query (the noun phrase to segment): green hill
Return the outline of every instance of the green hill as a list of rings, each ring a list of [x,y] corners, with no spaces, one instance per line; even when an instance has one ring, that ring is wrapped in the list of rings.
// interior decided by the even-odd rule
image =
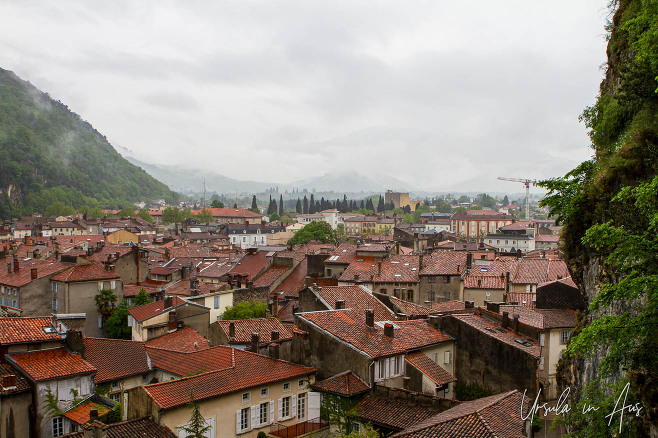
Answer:
[[[123,158],[99,132],[66,106],[9,71],[0,69],[0,219],[38,212],[43,213],[51,203],[59,202],[77,209],[84,207],[122,208],[138,201],[162,199],[172,203],[178,198],[178,194]]]

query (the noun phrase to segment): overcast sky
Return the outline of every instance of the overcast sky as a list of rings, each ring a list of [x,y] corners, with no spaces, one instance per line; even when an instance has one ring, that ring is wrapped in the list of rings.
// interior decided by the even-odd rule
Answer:
[[[283,1],[79,1],[33,2],[4,0],[0,4],[0,67],[11,70],[63,102],[106,135],[114,145],[131,150],[135,158],[152,163],[177,164],[208,168],[233,178],[286,182],[332,172],[389,173],[419,189],[434,191],[457,190],[520,191],[522,187],[496,181],[497,176],[537,178],[560,176],[591,155],[585,126],[577,121],[581,111],[595,101],[605,59],[606,0],[506,1]]]

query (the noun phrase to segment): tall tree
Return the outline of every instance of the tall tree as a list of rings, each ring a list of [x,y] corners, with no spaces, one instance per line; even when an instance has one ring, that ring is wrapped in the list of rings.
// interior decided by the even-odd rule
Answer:
[[[103,289],[94,297],[98,313],[101,316],[102,326],[104,328],[106,324],[107,319],[114,313],[118,301],[117,297],[112,290]]]
[[[256,195],[253,195],[252,200],[251,208],[253,209],[257,209],[258,208],[257,203]]]
[[[316,207],[315,203],[314,196],[315,195],[311,194],[309,204],[309,214],[312,214],[316,212]]]
[[[279,206],[279,216],[283,216],[284,212],[284,206],[283,199],[282,195],[280,195]]]
[[[308,214],[309,210],[309,204],[308,199],[306,195],[304,195],[303,202],[303,209],[302,213],[304,214]]]
[[[384,200],[382,196],[380,194],[377,208],[377,212],[383,212],[384,210]]]
[[[303,213],[303,209],[302,204],[300,198],[298,198],[297,201],[295,208],[296,213],[300,214]]]
[[[206,433],[212,428],[205,420],[201,413],[199,404],[195,402],[193,391],[190,389],[190,401],[187,405],[187,407],[192,410],[190,419],[187,425],[178,427],[179,431],[185,432],[184,438],[204,438]]]

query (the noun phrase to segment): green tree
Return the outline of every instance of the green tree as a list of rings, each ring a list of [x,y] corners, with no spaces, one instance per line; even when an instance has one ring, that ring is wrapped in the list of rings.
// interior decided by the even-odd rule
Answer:
[[[204,223],[208,223],[213,222],[213,218],[212,213],[208,210],[204,208],[195,215],[194,218],[198,221]]]
[[[298,198],[296,203],[295,210],[296,213],[301,214],[303,212],[302,207],[301,200]]]
[[[130,207],[126,207],[119,211],[118,216],[121,217],[134,217],[135,215],[135,209]]]
[[[138,217],[150,223],[153,223],[154,221],[153,217],[150,214],[147,209],[140,209],[138,213],[137,212],[137,217]]]
[[[327,222],[323,221],[313,221],[300,229],[295,234],[287,243],[289,245],[293,245],[306,244],[312,240],[316,240],[322,243],[333,242],[337,241],[337,236],[335,232]]]
[[[336,426],[341,436],[348,436],[353,433],[353,425],[357,418],[357,407],[358,401],[326,393],[324,396],[324,402],[321,406],[320,413],[321,417],[327,420],[331,425]]]
[[[133,306],[136,307],[143,305],[148,304],[153,302],[153,299],[149,296],[144,288],[140,288],[140,290],[137,295],[133,298],[132,303],[133,301]]]
[[[204,438],[206,433],[212,428],[205,420],[201,413],[199,404],[195,402],[192,389],[190,392],[190,400],[187,405],[187,406],[191,411],[190,419],[187,425],[177,428],[185,433],[184,438]]]
[[[163,212],[162,219],[163,223],[169,224],[176,223],[178,222],[179,212],[178,208],[174,207],[166,207]]]
[[[274,214],[273,212],[271,216],[270,214],[270,221],[276,221],[281,218],[280,217],[279,214],[275,212]]]
[[[470,203],[471,201],[471,200],[468,196],[464,195],[463,195],[458,199],[458,203]]]
[[[236,320],[256,318],[261,318],[266,316],[267,304],[263,301],[250,300],[252,301],[248,301],[239,303],[234,306],[231,306],[226,309],[222,316],[222,320]]]
[[[67,216],[75,213],[75,209],[73,207],[65,205],[62,201],[54,201],[49,205],[45,211],[45,216]]]
[[[224,203],[219,200],[212,200],[210,206],[212,208],[224,208]]]
[[[111,315],[107,319],[104,325],[104,334],[107,338],[116,339],[124,339],[128,340],[132,339],[132,332],[131,328],[128,324],[128,318],[129,314],[128,310],[130,307],[126,300],[122,300]]]
[[[94,297],[98,313],[102,319],[102,326],[105,327],[107,319],[110,317],[115,310],[118,301],[117,297],[112,290],[103,289]]]
[[[252,199],[251,208],[252,210],[257,209],[258,209],[257,200],[255,195],[253,195]]]

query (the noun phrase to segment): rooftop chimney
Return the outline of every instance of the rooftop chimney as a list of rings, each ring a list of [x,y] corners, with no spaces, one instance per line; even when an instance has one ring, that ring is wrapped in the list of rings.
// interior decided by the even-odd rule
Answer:
[[[439,317],[435,315],[429,315],[427,319],[427,324],[432,327],[437,327],[438,325],[438,321]]]
[[[171,332],[176,331],[177,327],[177,318],[176,311],[171,310],[173,311],[169,312],[168,319],[168,331]]]
[[[259,341],[259,333],[255,333],[255,332],[251,334],[251,342],[252,352],[258,353]]]
[[[367,309],[365,312],[366,320],[366,324],[369,328],[373,328],[374,326],[374,311],[371,309]]]
[[[467,253],[466,265],[466,269],[469,270],[472,268],[473,258],[473,254],[469,252],[470,253]]]
[[[421,271],[423,268],[423,254],[420,254],[419,257],[419,269],[417,270]]]
[[[474,302],[472,301],[465,301],[465,307],[466,309],[473,308],[474,308]]]
[[[36,280],[38,277],[38,271],[36,267],[32,268],[31,269],[31,280]]]
[[[98,414],[98,410],[96,409],[91,409],[89,413],[90,417],[90,422],[92,422],[97,421],[99,417]]]
[[[13,260],[14,268],[14,273],[15,273],[19,272],[20,268],[20,264],[18,259],[15,255]]]
[[[513,324],[514,332],[518,333],[519,327],[519,314],[514,314],[513,317]]]
[[[16,375],[12,374],[7,374],[9,375],[3,375],[2,378],[2,387],[6,389],[12,388],[16,386]]]
[[[488,311],[496,313],[499,313],[500,309],[500,303],[494,302],[486,302],[486,307]]]
[[[345,301],[343,300],[336,300],[335,305],[335,309],[337,310],[341,309],[345,309]]]
[[[235,338],[235,324],[234,322],[230,322],[229,325],[229,338]]]
[[[271,335],[271,340],[274,341],[279,340],[279,331],[275,330],[272,330]]]
[[[169,296],[170,297],[165,297],[163,305],[165,310],[166,309],[169,308],[173,306],[173,298]]]
[[[382,275],[381,274],[382,263],[380,259],[378,262],[378,274]]]
[[[390,323],[385,323],[384,326],[384,335],[389,338],[393,339],[394,337],[394,328],[392,324]]]
[[[502,327],[504,328],[508,328],[509,326],[509,312],[505,311],[502,314]]]

